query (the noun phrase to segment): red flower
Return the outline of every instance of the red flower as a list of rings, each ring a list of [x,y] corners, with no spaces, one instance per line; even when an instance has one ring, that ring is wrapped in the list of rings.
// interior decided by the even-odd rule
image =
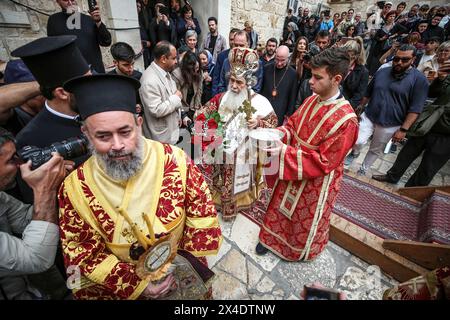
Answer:
[[[202,113],[203,114],[199,114],[196,119],[198,121],[204,121],[202,122],[206,121],[206,116]]]
[[[209,119],[207,123],[208,127],[208,129],[217,129],[218,127],[218,125],[215,119]]]

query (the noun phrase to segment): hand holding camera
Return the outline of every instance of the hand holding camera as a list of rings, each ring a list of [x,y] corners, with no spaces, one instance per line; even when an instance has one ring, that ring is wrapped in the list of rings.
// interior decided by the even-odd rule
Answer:
[[[23,180],[32,188],[34,196],[33,214],[32,219],[35,220],[46,221],[58,225],[58,213],[56,209],[57,193],[62,182],[66,175],[66,165],[73,168],[73,163],[64,161],[64,159],[55,152],[50,160],[35,170],[31,170],[31,159],[26,163],[21,165],[20,168]]]
[[[66,167],[73,170],[74,163],[70,161],[65,161],[58,153],[54,152],[51,159],[47,162],[35,170],[32,170],[31,160],[20,166],[21,174],[23,179],[33,190],[36,195],[55,193],[59,187],[66,175]]]

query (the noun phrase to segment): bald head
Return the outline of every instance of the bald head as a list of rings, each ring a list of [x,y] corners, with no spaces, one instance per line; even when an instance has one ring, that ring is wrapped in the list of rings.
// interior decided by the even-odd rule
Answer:
[[[277,50],[277,52],[276,50],[277,55],[281,55],[287,57],[289,56],[289,48],[287,46],[283,45],[281,45]]]
[[[275,66],[279,69],[285,68],[288,63],[289,59],[289,49],[287,46],[283,45],[281,45],[276,51],[275,62]]]

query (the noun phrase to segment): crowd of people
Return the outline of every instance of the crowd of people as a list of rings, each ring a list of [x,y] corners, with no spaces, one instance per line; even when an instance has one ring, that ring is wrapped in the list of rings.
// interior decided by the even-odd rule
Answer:
[[[56,0],[62,10],[48,18],[47,36],[33,41],[11,52],[14,59],[3,63],[0,109],[0,299],[158,299],[180,292],[176,273],[163,277],[168,268],[165,260],[159,273],[141,261],[155,253],[151,249],[168,246],[176,257],[189,261],[191,282],[202,288],[208,255],[218,254],[222,239],[218,213],[227,221],[254,205],[265,191],[271,190],[256,252],[262,256],[270,250],[287,261],[314,260],[327,246],[331,211],[344,171],[370,142],[370,147],[357,174],[367,176],[375,160],[403,145],[392,168],[371,178],[397,184],[412,162],[423,153],[421,163],[405,186],[427,186],[450,158],[450,6],[410,5],[402,1],[395,9],[390,2],[378,1],[364,15],[352,9],[339,13],[311,8],[288,9],[282,34],[274,34],[262,44],[251,20],[221,36],[218,32],[221,17],[207,17],[207,31],[200,25],[189,2],[136,0],[142,48],[137,53],[129,43],[114,42],[102,19],[99,5],[81,16],[81,28],[69,28],[66,20],[76,8],[76,1]],[[252,131],[278,128],[283,138],[257,155],[254,163],[247,162],[251,148],[247,143]],[[77,136],[86,150],[67,160],[48,146],[56,143],[67,144]],[[101,47],[109,47],[114,66],[104,66]],[[80,281],[70,290],[66,289],[74,267]],[[142,54],[145,68],[142,73],[134,69],[135,60]],[[277,164],[275,172],[264,171],[269,162]]]

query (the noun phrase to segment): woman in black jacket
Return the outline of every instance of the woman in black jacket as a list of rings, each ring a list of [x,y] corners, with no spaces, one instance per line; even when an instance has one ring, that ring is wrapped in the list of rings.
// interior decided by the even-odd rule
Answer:
[[[355,110],[358,105],[364,96],[368,85],[369,72],[365,66],[365,55],[363,43],[363,39],[360,37],[355,37],[355,38],[347,41],[343,47],[346,48],[350,57],[350,68],[349,72],[341,84],[344,96],[350,103]]]

